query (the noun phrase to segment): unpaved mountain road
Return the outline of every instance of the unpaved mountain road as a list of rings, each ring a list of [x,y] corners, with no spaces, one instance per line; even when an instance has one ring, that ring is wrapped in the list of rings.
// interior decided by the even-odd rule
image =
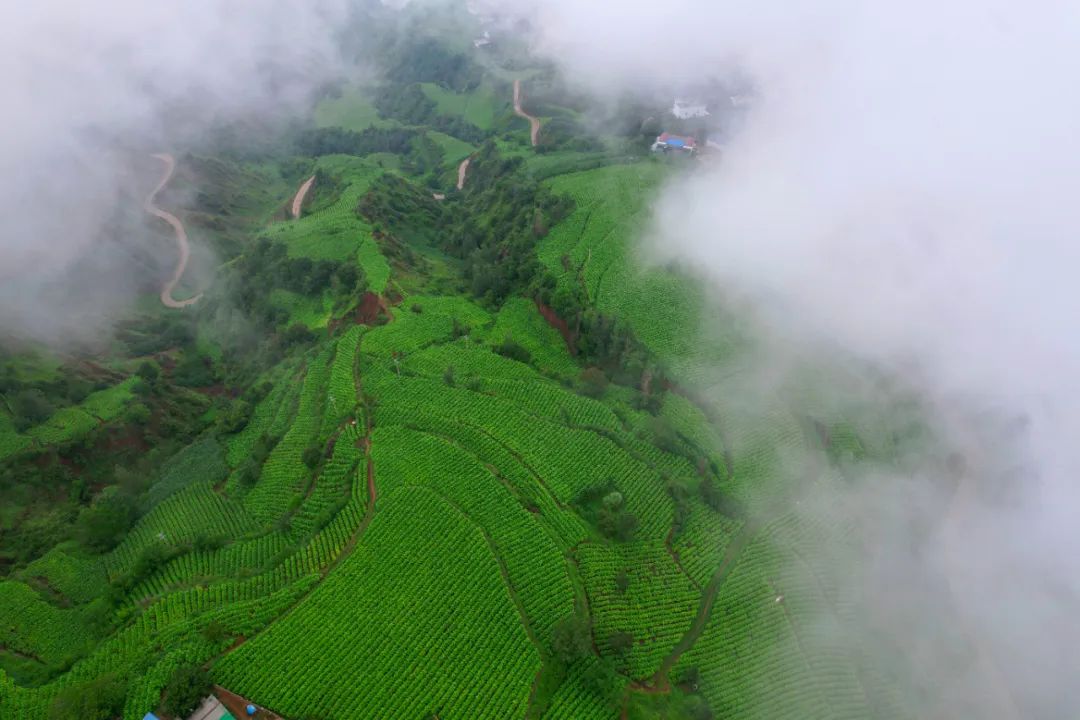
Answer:
[[[178,218],[170,213],[159,208],[155,203],[156,197],[171,179],[175,171],[175,160],[171,154],[156,154],[151,156],[165,164],[165,173],[157,186],[144,202],[145,211],[165,221],[173,228],[179,252],[179,259],[175,270],[171,278],[163,287],[160,297],[162,304],[169,308],[176,309],[185,308],[198,302],[202,297],[202,293],[188,299],[180,301],[174,299],[172,293],[185,272],[190,257],[190,247],[185,228]]]
[[[294,219],[299,219],[301,212],[303,203],[307,195],[317,178],[313,175],[301,185],[293,200],[291,208],[291,214]]]
[[[472,158],[467,158],[462,161],[458,168],[457,190],[462,190],[465,185],[467,172]]]
[[[522,103],[522,99],[521,82],[519,78],[514,81],[514,108],[515,114],[529,121],[531,126],[531,143],[533,147],[537,147],[540,128],[540,120],[530,115],[523,110]]]

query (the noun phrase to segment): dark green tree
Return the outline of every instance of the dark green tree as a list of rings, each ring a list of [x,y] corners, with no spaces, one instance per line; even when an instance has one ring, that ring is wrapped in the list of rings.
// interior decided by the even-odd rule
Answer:
[[[125,700],[125,683],[116,675],[106,675],[91,681],[67,686],[62,689],[50,705],[48,713],[49,720],[111,720],[119,716],[123,712]]]
[[[93,502],[91,506],[83,509],[78,517],[78,533],[81,540],[88,548],[100,552],[106,551],[116,546],[135,522],[136,516],[136,505],[134,499],[126,493],[106,491]]]
[[[552,651],[556,658],[568,665],[590,653],[592,641],[591,632],[591,625],[587,619],[574,615],[568,615],[559,620],[554,627],[552,633]]]
[[[164,689],[165,698],[163,702],[163,708],[168,714],[179,717],[185,717],[195,710],[201,702],[211,692],[212,684],[209,674],[200,666],[193,664],[187,664],[176,669],[170,677]]]

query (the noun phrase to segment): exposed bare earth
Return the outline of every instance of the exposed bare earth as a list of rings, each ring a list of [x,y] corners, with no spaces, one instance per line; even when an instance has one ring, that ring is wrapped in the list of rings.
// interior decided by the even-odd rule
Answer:
[[[301,185],[293,200],[291,208],[291,214],[294,219],[299,218],[301,213],[303,203],[307,195],[315,181],[315,176],[313,175]]]
[[[537,147],[540,128],[540,120],[523,111],[522,101],[521,81],[518,79],[514,81],[514,106],[515,114],[529,121],[531,126],[531,143],[533,147]]]
[[[463,190],[465,183],[468,169],[471,162],[471,158],[467,158],[461,162],[458,169],[457,190]]]
[[[158,185],[146,199],[144,206],[145,211],[165,221],[173,228],[179,251],[179,259],[175,270],[171,278],[163,287],[160,297],[162,303],[168,308],[179,309],[192,305],[201,299],[202,293],[188,299],[180,301],[175,300],[172,295],[173,291],[185,272],[190,254],[190,248],[185,228],[178,218],[156,206],[155,201],[156,197],[171,179],[175,169],[175,160],[170,154],[157,154],[152,156],[165,164],[165,173]]]

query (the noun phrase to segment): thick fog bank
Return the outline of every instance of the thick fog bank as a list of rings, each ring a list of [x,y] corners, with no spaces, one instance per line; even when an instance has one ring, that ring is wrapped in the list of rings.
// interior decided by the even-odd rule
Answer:
[[[979,650],[973,667],[957,668],[956,690],[982,716],[1070,717],[1080,705],[1075,681],[1080,675],[1080,568],[1077,475],[1080,465],[1080,297],[1074,277],[1080,249],[1080,95],[1069,91],[1080,57],[1080,5],[1058,2],[865,3],[846,0],[746,3],[676,0],[659,9],[651,2],[503,1],[492,5],[531,18],[537,47],[600,94],[668,83],[673,95],[695,79],[737,71],[751,77],[757,92],[744,125],[728,141],[721,160],[674,184],[656,204],[656,221],[647,241],[660,257],[685,261],[729,293],[755,298],[777,328],[789,327],[793,338],[807,333],[916,381],[947,441],[963,459],[958,497],[931,538],[895,537],[888,558],[916,543],[921,550],[906,559],[921,572],[947,577],[964,632]],[[900,613],[912,634],[933,627],[935,607],[913,606],[918,612]],[[878,576],[879,585],[903,586],[903,576]]]
[[[5,335],[28,336],[60,342],[75,336],[91,337],[129,303],[145,279],[123,258],[150,242],[140,224],[142,184],[156,183],[158,168],[152,165],[146,178],[140,163],[147,151],[167,151],[199,142],[207,131],[227,121],[300,109],[319,82],[338,71],[336,36],[347,16],[347,0],[322,0],[312,3],[283,0],[255,3],[202,0],[149,3],[119,0],[88,5],[48,0],[11,7],[0,30],[0,68],[6,85],[5,129],[0,141],[0,210],[6,221],[0,236],[0,332]],[[150,247],[156,256],[163,247],[159,240]]]

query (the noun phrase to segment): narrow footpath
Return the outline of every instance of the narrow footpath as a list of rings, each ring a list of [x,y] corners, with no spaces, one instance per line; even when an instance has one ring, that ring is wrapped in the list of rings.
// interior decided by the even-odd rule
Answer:
[[[185,272],[190,257],[190,247],[185,228],[178,218],[172,214],[159,208],[155,203],[156,197],[171,179],[175,171],[175,161],[172,155],[166,154],[156,154],[152,156],[165,164],[165,173],[158,185],[146,199],[144,203],[144,210],[148,213],[165,221],[173,228],[179,252],[179,259],[175,270],[171,278],[163,287],[160,297],[162,304],[169,308],[180,309],[194,304],[202,298],[202,293],[188,299],[180,301],[173,298],[172,293]]]

